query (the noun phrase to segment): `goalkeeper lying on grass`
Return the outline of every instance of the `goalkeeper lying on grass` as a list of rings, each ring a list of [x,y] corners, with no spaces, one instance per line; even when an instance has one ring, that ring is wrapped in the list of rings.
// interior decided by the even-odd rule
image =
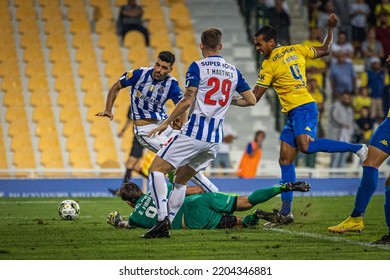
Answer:
[[[262,189],[258,189],[248,196],[241,196],[229,195],[222,193],[201,193],[188,195],[172,223],[172,229],[190,228],[191,229],[209,229],[232,228],[237,226],[248,227],[257,225],[260,219],[276,223],[282,218],[278,212],[267,212],[259,209],[254,211],[253,214],[242,217],[235,216],[232,212],[248,210],[257,205],[264,202],[277,195],[283,192],[293,191],[306,192],[310,190],[310,185],[305,182],[289,182]],[[130,215],[128,221],[123,221],[119,213],[116,211],[111,212],[107,218],[107,223],[119,228],[151,228],[157,223],[157,211],[150,193],[144,194],[137,184],[130,182],[123,184],[116,194],[135,209]],[[187,194],[198,192],[198,187],[187,187]],[[169,194],[172,189],[172,185],[168,184]]]

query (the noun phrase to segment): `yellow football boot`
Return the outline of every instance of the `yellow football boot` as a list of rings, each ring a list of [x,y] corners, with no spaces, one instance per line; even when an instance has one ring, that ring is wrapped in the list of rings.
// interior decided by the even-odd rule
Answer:
[[[339,224],[335,226],[328,227],[328,231],[334,233],[338,233],[342,234],[348,232],[359,232],[359,233],[363,230],[364,226],[363,217],[351,217],[351,216]]]

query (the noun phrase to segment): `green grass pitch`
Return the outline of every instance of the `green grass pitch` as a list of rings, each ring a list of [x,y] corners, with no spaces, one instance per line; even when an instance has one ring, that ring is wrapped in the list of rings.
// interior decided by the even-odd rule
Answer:
[[[369,243],[387,233],[383,212],[384,196],[374,196],[365,214],[365,229],[361,234],[351,233],[340,235],[327,232],[327,227],[339,223],[349,215],[353,207],[354,196],[344,197],[296,197],[294,201],[294,215],[296,219],[293,224],[275,229],[265,229],[260,226],[250,229],[208,230],[172,230],[170,239],[158,239],[146,240],[139,237],[147,230],[141,229],[130,230],[114,228],[106,223],[106,215],[113,210],[118,210],[125,219],[131,211],[130,207],[118,198],[71,198],[78,202],[81,208],[80,218],[72,222],[61,220],[57,212],[58,204],[66,198],[0,198],[0,259],[5,260],[164,260],[172,259],[185,260],[311,260],[358,260],[362,259],[379,260],[390,260],[390,245],[373,245]],[[257,207],[268,211],[279,207],[280,199],[277,197]],[[252,211],[237,213],[243,215]]]

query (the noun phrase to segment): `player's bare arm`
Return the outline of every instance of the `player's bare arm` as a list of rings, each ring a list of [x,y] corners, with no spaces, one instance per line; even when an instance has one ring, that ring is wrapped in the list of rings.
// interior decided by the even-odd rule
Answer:
[[[389,63],[390,65],[390,55],[389,54],[386,60],[388,64]]]
[[[249,91],[241,92],[240,94],[242,97],[243,98],[233,99],[231,104],[236,106],[243,107],[253,106],[257,103],[257,99],[253,91],[251,90],[247,90]]]
[[[196,96],[197,91],[197,87],[187,87],[185,93],[183,97],[177,105],[170,116],[158,126],[149,132],[148,137],[152,137],[156,134],[160,135],[162,132],[166,130],[169,125],[177,119],[181,117],[190,107],[194,101]]]
[[[314,48],[318,54],[316,56],[317,58],[322,57],[328,55],[329,55],[331,46],[333,41],[333,30],[334,28],[337,24],[337,16],[333,13],[329,15],[328,21],[328,25],[327,34],[322,45],[323,46],[315,47]]]
[[[122,89],[122,87],[119,81],[117,81],[110,89],[107,96],[106,103],[105,111],[103,112],[96,113],[95,116],[102,117],[106,117],[110,118],[111,122],[114,118],[114,114],[113,116],[112,111],[113,106],[118,94],[120,89]]]

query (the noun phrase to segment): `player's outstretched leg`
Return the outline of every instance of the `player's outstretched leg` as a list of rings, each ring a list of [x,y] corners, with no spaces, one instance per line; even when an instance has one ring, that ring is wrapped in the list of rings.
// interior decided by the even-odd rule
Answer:
[[[244,228],[253,226],[257,225],[260,219],[261,219],[275,223],[281,221],[282,217],[277,211],[275,212],[268,212],[260,209],[256,209],[252,214],[248,215],[243,218],[242,224]]]
[[[284,192],[293,191],[304,192],[308,192],[310,189],[311,188],[309,183],[302,181],[298,182],[293,182],[281,183],[281,191]]]
[[[148,232],[145,233],[142,237],[147,239],[156,238],[161,238],[165,237],[168,238],[170,237],[170,233],[169,228],[170,228],[170,224],[168,216],[166,216],[162,221],[158,221],[155,226],[151,228]]]
[[[311,188],[309,183],[302,181],[298,181],[300,182],[293,182],[281,183],[280,185],[280,189],[282,193],[291,192],[291,191],[306,192],[310,191]],[[272,221],[267,222],[262,226],[270,228],[282,225],[286,225],[291,223],[295,220],[291,211],[286,215],[283,215],[280,213],[281,218],[277,221],[276,222]]]

